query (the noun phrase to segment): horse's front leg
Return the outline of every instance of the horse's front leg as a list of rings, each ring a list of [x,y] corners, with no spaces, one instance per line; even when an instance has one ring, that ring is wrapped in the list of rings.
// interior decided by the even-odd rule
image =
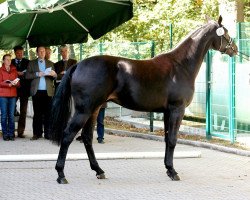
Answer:
[[[68,182],[64,174],[64,168],[67,154],[68,150],[69,147],[78,131],[81,129],[88,118],[88,116],[83,114],[81,114],[78,112],[76,112],[64,131],[62,140],[57,161],[55,168],[57,170],[58,174],[57,182],[60,184],[67,184]]]
[[[164,125],[169,127],[165,127],[165,144],[166,142],[165,156],[164,163],[165,161],[165,166],[167,169],[167,175],[173,180],[180,180],[180,178],[174,168],[173,164],[173,160],[174,150],[176,145],[177,139],[177,134],[179,130],[181,122],[183,118],[185,110],[185,107],[183,106],[176,106],[170,105],[169,108],[168,113],[164,114]]]
[[[168,145],[168,137],[169,121],[170,114],[169,110],[166,110],[164,113],[164,129],[165,139],[164,137],[165,145],[165,150],[164,165],[167,161],[167,157]]]
[[[81,134],[83,142],[85,146],[86,151],[89,159],[91,169],[95,171],[96,171],[96,175],[98,179],[105,179],[105,175],[104,171],[100,168],[95,156],[95,154],[93,148],[92,141],[93,143],[93,133],[96,120],[97,115],[96,117],[95,113],[87,122],[85,125],[83,131],[82,129],[82,134]]]

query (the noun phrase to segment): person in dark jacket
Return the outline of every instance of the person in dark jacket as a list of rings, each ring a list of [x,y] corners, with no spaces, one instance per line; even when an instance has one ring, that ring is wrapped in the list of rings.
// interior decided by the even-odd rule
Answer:
[[[15,66],[11,65],[11,55],[6,53],[3,57],[3,63],[1,68],[0,69],[0,98],[1,118],[1,122],[3,137],[4,140],[14,140],[15,123],[14,120],[14,113],[16,101],[17,92],[16,88],[19,87],[20,83],[18,76],[17,71]]]
[[[17,70],[18,78],[20,78],[20,86],[21,87],[17,88],[17,96],[16,101],[20,100],[20,112],[18,122],[17,134],[19,138],[23,138],[25,137],[24,134],[26,123],[26,119],[27,111],[28,101],[30,94],[30,85],[31,81],[26,79],[25,77],[28,64],[29,64],[29,60],[23,57],[24,55],[24,51],[22,46],[16,46],[15,48],[14,46],[15,59],[12,59],[11,64],[15,66]]]
[[[55,71],[57,74],[57,78],[55,84],[56,89],[57,87],[60,83],[63,76],[68,69],[73,65],[77,63],[77,61],[69,58],[70,51],[68,46],[66,45],[62,45],[60,48],[60,53],[62,57],[62,60],[59,61],[54,64]]]

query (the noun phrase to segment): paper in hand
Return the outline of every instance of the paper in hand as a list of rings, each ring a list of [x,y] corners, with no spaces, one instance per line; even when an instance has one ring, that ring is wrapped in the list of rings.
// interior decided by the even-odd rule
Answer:
[[[5,80],[6,83],[11,83],[13,85],[17,84],[20,79],[18,78],[15,79],[11,81],[12,80]]]
[[[46,74],[44,75],[49,75],[52,69],[51,67],[47,68],[46,68],[44,72]]]

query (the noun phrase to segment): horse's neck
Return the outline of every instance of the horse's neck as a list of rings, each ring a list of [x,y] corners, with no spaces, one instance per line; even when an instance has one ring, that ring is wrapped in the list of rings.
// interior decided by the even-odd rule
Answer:
[[[170,52],[169,53],[173,55],[178,66],[183,67],[191,77],[196,78],[203,60],[212,43],[212,39],[210,36],[208,28],[204,29],[198,30],[186,38],[183,42]]]

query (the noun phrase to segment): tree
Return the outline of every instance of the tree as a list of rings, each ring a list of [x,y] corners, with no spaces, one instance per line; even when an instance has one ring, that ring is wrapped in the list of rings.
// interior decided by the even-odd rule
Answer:
[[[198,26],[204,24],[205,16],[208,15],[212,18],[217,19],[218,17],[218,0],[188,0],[184,1],[174,0],[163,0],[159,1],[155,0],[134,0],[134,17],[123,25],[117,28],[113,31],[101,38],[101,41],[148,41],[153,40],[156,42],[157,52],[162,52],[168,50],[170,46],[169,24],[173,24],[173,44],[175,45],[186,35],[192,30]]]
[[[246,22],[250,22],[250,0],[245,0],[244,3],[244,21]]]

